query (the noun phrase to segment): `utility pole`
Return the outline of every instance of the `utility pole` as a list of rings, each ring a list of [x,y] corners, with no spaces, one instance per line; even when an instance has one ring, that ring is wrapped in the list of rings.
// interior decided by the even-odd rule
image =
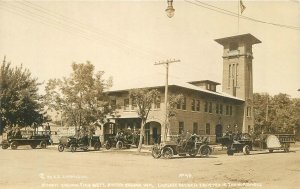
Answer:
[[[3,63],[4,65],[6,62],[6,56],[4,56]]]
[[[176,60],[174,59],[172,60],[168,60],[160,62],[160,61],[155,63],[154,65],[166,65],[166,73],[165,90],[165,103],[164,101],[165,105],[165,125],[164,129],[161,129],[164,131],[163,135],[162,142],[165,142],[167,138],[169,132],[168,123],[168,76],[169,68],[169,64],[172,63],[180,62],[180,60]]]
[[[266,106],[266,123],[268,121],[268,117],[269,107],[269,96],[267,93],[267,98],[266,103],[267,101]]]

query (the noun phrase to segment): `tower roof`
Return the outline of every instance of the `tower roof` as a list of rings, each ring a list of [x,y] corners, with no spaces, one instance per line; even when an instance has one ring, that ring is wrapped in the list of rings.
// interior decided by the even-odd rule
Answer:
[[[244,34],[228,37],[217,39],[215,39],[216,42],[224,46],[226,44],[231,43],[229,42],[240,41],[244,41],[249,43],[253,45],[253,44],[257,44],[262,42],[251,34],[249,32],[248,34]]]

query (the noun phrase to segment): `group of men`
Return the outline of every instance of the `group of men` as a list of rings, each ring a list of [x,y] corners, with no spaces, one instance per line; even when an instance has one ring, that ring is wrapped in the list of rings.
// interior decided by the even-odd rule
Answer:
[[[22,135],[19,127],[17,126],[13,127],[6,127],[6,128],[5,132],[7,133],[7,137],[16,138],[22,138]]]

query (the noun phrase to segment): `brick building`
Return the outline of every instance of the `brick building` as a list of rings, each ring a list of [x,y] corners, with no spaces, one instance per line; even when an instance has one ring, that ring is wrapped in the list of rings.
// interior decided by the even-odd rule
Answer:
[[[173,81],[169,81],[169,94],[176,94],[180,93],[184,95],[184,101],[177,106],[176,116],[170,120],[170,130],[169,135],[173,135],[180,134],[184,130],[188,130],[199,135],[209,135],[213,143],[217,137],[222,136],[222,133],[229,129],[233,131],[238,130],[244,132],[249,132],[253,127],[254,123],[252,103],[253,97],[252,58],[253,60],[252,47],[255,44],[262,42],[250,34],[244,34],[235,36],[218,39],[214,40],[224,47],[223,54],[223,78],[222,93],[216,90],[218,83],[210,80],[192,81],[191,82]],[[118,111],[120,116],[116,118],[111,118],[102,127],[100,133],[102,135],[115,133],[118,129],[140,129],[141,121],[136,112],[136,108],[134,102],[129,97],[129,93],[130,89],[114,89],[108,92],[111,100],[111,104],[117,106]],[[165,130],[164,82],[160,83],[153,83],[146,86],[137,86],[133,88],[146,88],[157,89],[160,93],[160,101],[154,103],[145,127],[145,144],[151,144],[157,142]]]

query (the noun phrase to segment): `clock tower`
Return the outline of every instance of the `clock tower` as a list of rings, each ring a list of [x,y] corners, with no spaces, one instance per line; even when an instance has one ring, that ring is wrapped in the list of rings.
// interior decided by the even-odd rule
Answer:
[[[244,105],[243,120],[242,132],[249,132],[254,125],[253,104],[253,86],[252,59],[253,61],[252,45],[257,44],[262,42],[250,34],[243,34],[224,38],[216,39],[215,41],[220,44],[224,47],[223,54],[223,72],[222,91],[228,94],[236,97],[241,99],[245,101]]]

